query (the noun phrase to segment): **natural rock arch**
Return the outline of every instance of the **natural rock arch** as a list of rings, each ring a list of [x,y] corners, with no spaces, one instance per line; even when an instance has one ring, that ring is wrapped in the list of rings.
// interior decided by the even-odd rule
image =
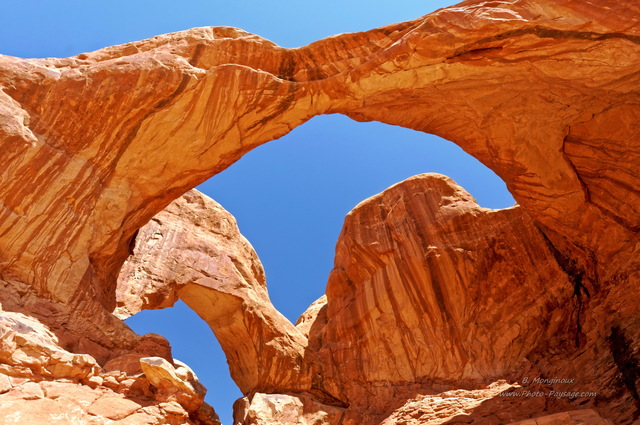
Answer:
[[[627,24],[637,6],[617,3],[620,21],[602,15],[597,7],[566,0],[535,14],[525,1],[494,6],[469,2],[433,13],[424,18],[363,33],[335,36],[298,49],[283,49],[263,39],[232,28],[199,28],[64,59],[25,60],[5,57],[0,72],[3,83],[3,131],[7,146],[2,158],[6,168],[3,189],[3,274],[32,284],[41,292],[67,302],[89,285],[104,306],[113,307],[113,283],[134,231],[177,196],[233,162],[249,149],[280,136],[316,114],[340,112],[360,120],[374,119],[440,135],[453,141],[494,170],[507,184],[517,201],[550,231],[550,238],[562,248],[575,242],[582,246],[581,264],[591,255],[606,260],[613,250],[598,241],[615,233],[619,241],[628,241],[639,225],[628,212],[634,211],[633,174],[623,180],[595,178],[581,155],[585,149],[594,154],[596,164],[622,163],[611,146],[623,146],[634,130],[630,127],[636,106],[637,37]],[[38,171],[38,177],[25,181],[19,177],[27,167]],[[615,67],[608,66],[611,51],[617,52]],[[609,131],[612,116],[618,117],[615,132]]]
[[[638,213],[638,92],[640,31],[637,24],[638,6],[629,2],[588,3],[566,0],[543,6],[524,0],[507,3],[481,3],[470,0],[411,22],[392,25],[364,33],[338,35],[298,49],[283,49],[259,37],[231,28],[199,28],[64,59],[0,58],[0,133],[3,145],[0,196],[0,277],[8,283],[3,291],[19,295],[2,298],[13,308],[31,311],[39,304],[26,299],[47,299],[65,311],[42,317],[66,336],[69,350],[88,352],[106,361],[105,348],[131,349],[137,343],[131,334],[106,334],[99,324],[113,321],[116,278],[136,230],[184,192],[224,168],[252,148],[280,136],[316,114],[342,113],[358,120],[377,120],[435,134],[455,142],[498,174],[535,225],[569,283],[587,285],[593,295],[591,313],[584,319],[591,336],[577,345],[592,355],[603,380],[625,370],[614,354],[596,354],[592,347],[603,345],[613,329],[634,332],[635,303],[623,303],[625,291],[637,289]],[[624,417],[625,395],[606,403],[606,411],[617,417]],[[574,356],[559,356],[554,365],[575,370]],[[89,328],[95,333],[83,343],[78,336]]]

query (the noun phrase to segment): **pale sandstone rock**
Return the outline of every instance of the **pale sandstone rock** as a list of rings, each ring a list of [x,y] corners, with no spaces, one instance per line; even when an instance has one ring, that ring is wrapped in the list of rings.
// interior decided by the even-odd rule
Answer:
[[[71,382],[47,381],[38,383],[27,381],[19,385],[15,385],[9,392],[0,395],[0,424],[72,424],[104,425],[118,423],[135,425],[185,424],[220,425],[217,417],[210,407],[206,408],[200,407],[193,411],[189,411],[176,401],[169,410],[165,410],[168,404],[151,396],[143,397],[131,397],[100,387],[93,389],[87,386]],[[193,416],[196,420],[184,419]]]
[[[98,376],[93,376],[86,380],[86,384],[91,387],[94,388],[103,385],[104,381],[104,379],[102,377]]]
[[[304,336],[308,338],[312,328],[318,318],[318,316],[322,314],[322,309],[326,306],[327,300],[326,295],[322,295],[319,299],[312,303],[309,307],[298,319],[296,323],[296,328],[303,333]]]
[[[106,396],[98,399],[88,408],[87,412],[92,415],[99,416],[114,420],[120,420],[132,414],[142,407],[140,404],[128,399],[120,397],[112,397]]]
[[[178,376],[174,367],[163,358],[153,358],[149,357],[140,359],[140,365],[145,375],[151,384],[159,388],[166,387],[174,387],[178,389],[195,395],[196,391],[192,385]]]
[[[174,358],[173,360],[175,367],[175,375],[183,381],[188,382],[192,381],[199,382],[198,378],[192,369],[186,364]]]
[[[78,354],[88,354],[96,360],[98,364],[103,365],[111,359],[127,354],[139,353],[140,357],[151,356],[158,356],[171,359],[171,350],[166,339],[158,335],[150,334],[138,336],[120,320],[107,311],[95,300],[88,299],[82,300],[79,305],[71,305],[44,299],[36,294],[33,287],[21,282],[0,280],[0,296],[5,311],[17,312],[29,315],[35,320],[46,327],[49,332],[55,335],[55,341],[66,351]]]
[[[16,385],[13,387],[11,392],[4,398],[7,399],[11,399],[36,400],[44,398],[44,393],[40,385],[35,382],[27,381]]]
[[[503,381],[490,384],[488,388],[473,390],[454,390],[432,395],[425,395],[409,400],[402,406],[397,409],[387,418],[382,421],[380,425],[393,425],[397,424],[408,425],[417,425],[427,423],[431,425],[455,423],[477,423],[469,417],[475,409],[482,404],[499,396],[501,392],[508,391],[513,386]],[[486,423],[498,423],[499,418],[494,417],[492,421]]]
[[[0,375],[0,394],[4,393],[8,391],[12,388],[11,380],[10,379],[7,375],[1,374]]]
[[[44,325],[34,318],[23,314],[4,311],[0,310],[0,362],[15,367],[22,367],[24,371],[29,370],[28,375],[42,375],[57,378],[64,378],[80,380],[93,376],[100,371],[95,359],[88,355],[71,353],[59,347],[57,337]]]
[[[214,425],[220,423],[211,408],[203,405],[204,389],[197,381],[194,374],[184,365],[179,366],[177,373],[191,387],[191,392],[176,395],[178,409],[165,414],[160,405],[166,402],[164,395],[150,390],[150,383],[142,377],[130,378],[126,370],[118,370],[113,374],[100,375],[101,369],[90,355],[72,353],[63,349],[57,337],[42,322],[24,314],[0,310],[0,359],[3,372],[10,375],[0,374],[0,424],[64,424],[75,423],[102,425],[121,420],[131,424],[181,424],[188,423]],[[153,352],[157,345],[157,337],[151,335],[145,338],[138,338],[138,344],[134,350]],[[127,362],[123,362],[121,356],[110,362],[127,370]],[[131,353],[141,374],[140,359],[145,354]],[[134,413],[142,408],[141,402],[155,413],[149,417],[149,412]],[[191,422],[184,422],[191,415],[199,419]],[[164,362],[164,358],[156,357]]]
[[[313,398],[307,395],[269,394],[257,393],[251,397],[238,400],[234,406],[234,425],[269,425],[273,424],[288,425],[340,425],[345,410],[338,407],[322,404]]]
[[[47,398],[35,400],[18,400],[12,401],[0,400],[0,423],[4,425],[14,424],[52,425],[84,424],[91,425],[104,424],[106,420],[100,420],[89,415],[77,405],[71,401],[66,399],[62,400],[51,400]]]
[[[109,423],[115,425],[141,425],[154,424],[159,422],[161,423],[165,422],[164,418],[160,418],[158,413],[141,412],[139,413],[135,413],[131,415],[124,419]]]
[[[183,420],[186,419],[186,415],[184,410],[178,403],[174,402],[169,402],[165,403],[161,403],[159,406],[166,414],[176,416],[182,418]]]
[[[84,386],[73,383],[53,381],[45,381],[40,384],[44,391],[46,398],[54,400],[61,398],[65,398],[79,405],[83,410],[87,410],[97,399],[103,395],[102,391],[89,389]]]
[[[113,389],[117,388],[119,384],[115,376],[110,375],[106,375],[103,380],[103,385],[108,388]]]
[[[181,408],[182,413],[176,416],[175,411],[171,416],[176,418],[183,414],[201,412],[203,417],[213,417],[217,422],[217,416],[213,411],[209,412],[209,408],[204,401],[206,390],[191,370],[183,364],[179,364],[177,368],[163,358],[157,358],[150,357],[140,359],[140,365],[145,375],[146,380],[157,389],[155,396],[157,400],[169,403],[168,406],[178,404]]]

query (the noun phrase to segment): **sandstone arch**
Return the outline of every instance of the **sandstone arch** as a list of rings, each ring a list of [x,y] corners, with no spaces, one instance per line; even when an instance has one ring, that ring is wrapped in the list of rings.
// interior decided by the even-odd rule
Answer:
[[[559,267],[573,284],[579,279],[595,294],[584,325],[594,336],[580,343],[587,353],[603,343],[613,328],[630,333],[637,347],[636,304],[625,299],[625,292],[637,290],[638,213],[638,91],[639,7],[631,2],[583,2],[563,0],[550,5],[520,0],[511,2],[465,2],[413,21],[357,34],[343,34],[297,49],[286,50],[258,37],[232,28],[199,28],[64,59],[36,59],[0,58],[0,139],[3,145],[0,196],[0,275],[5,282],[3,303],[28,311],[38,303],[25,301],[26,294],[56,305],[72,306],[70,312],[45,317],[69,335],[71,349],[97,353],[100,345],[129,349],[133,344],[131,335],[105,335],[94,322],[92,341],[80,344],[77,335],[83,332],[82,315],[112,322],[117,275],[135,231],[182,193],[230,164],[251,148],[278,137],[316,114],[342,113],[358,120],[376,120],[433,133],[454,141],[501,176],[520,205],[544,236]],[[597,354],[592,363],[609,379],[616,374],[610,354]],[[626,395],[606,405],[609,413],[623,417]],[[558,357],[553,364],[575,370],[574,357]]]

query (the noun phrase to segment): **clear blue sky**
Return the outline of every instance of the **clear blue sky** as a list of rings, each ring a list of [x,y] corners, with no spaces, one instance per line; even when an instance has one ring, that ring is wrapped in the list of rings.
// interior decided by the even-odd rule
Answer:
[[[256,249],[265,267],[270,295],[276,307],[294,322],[310,303],[322,295],[333,260],[334,246],[346,213],[359,202],[412,175],[427,172],[438,172],[450,176],[475,196],[482,206],[496,208],[511,206],[514,202],[499,178],[452,143],[427,134],[377,123],[357,123],[342,116],[321,116],[313,119],[283,138],[252,151],[227,170],[201,185],[199,189],[215,199],[236,216],[241,230]],[[108,2],[21,0],[5,2],[0,20],[0,53],[24,57],[68,56],[108,46],[199,26],[235,26],[260,35],[286,47],[297,47],[333,34],[365,30],[392,23],[416,18],[454,1],[398,1],[374,2],[361,0],[310,2],[291,0],[271,2],[259,1],[112,1]],[[231,425],[231,405],[241,394],[230,379],[224,356],[208,327],[181,302],[175,308],[140,313],[126,322],[139,333],[153,332],[165,335],[172,343],[174,356],[190,365],[208,389],[207,401],[215,407],[225,425]]]

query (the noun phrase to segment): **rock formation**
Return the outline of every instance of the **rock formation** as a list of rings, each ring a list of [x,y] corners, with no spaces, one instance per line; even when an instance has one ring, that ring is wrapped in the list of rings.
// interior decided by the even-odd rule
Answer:
[[[160,336],[137,336],[112,314],[119,294],[131,294],[119,312],[169,305],[179,295],[208,322],[221,340],[246,398],[239,403],[238,420],[255,424],[266,405],[288,405],[288,418],[303,414],[301,421],[360,423],[430,421],[430,411],[465,412],[448,422],[499,423],[587,408],[617,423],[631,423],[640,417],[640,327],[636,295],[640,281],[639,160],[640,7],[631,1],[523,0],[488,2],[470,0],[412,21],[360,33],[335,36],[298,49],[286,49],[234,28],[199,28],[63,59],[22,59],[0,55],[0,299],[3,311],[1,402],[14,403],[4,416],[26,411],[56,413],[70,408],[64,397],[48,396],[47,386],[65,384],[84,392],[79,413],[98,422],[145,414],[147,421],[215,421],[198,394],[166,378],[157,389],[139,368],[142,358],[160,357],[173,367],[169,347]],[[269,305],[259,262],[232,224],[208,220],[198,240],[179,235],[178,229],[198,223],[185,209],[183,223],[160,231],[177,237],[160,245],[193,243],[197,250],[179,253],[190,273],[183,278],[164,253],[137,272],[135,255],[116,292],[119,270],[131,251],[153,252],[152,239],[137,240],[137,230],[189,189],[231,164],[250,149],[283,135],[313,115],[339,112],[361,121],[375,120],[436,134],[453,141],[502,176],[520,206],[502,211],[483,211],[456,184],[437,176],[416,177],[361,204],[347,217],[325,299],[313,305],[296,329]],[[497,397],[493,390],[507,384],[510,392],[550,388],[546,383],[522,381],[529,376],[574,379],[568,388],[553,384],[552,391],[597,392],[597,397]],[[440,403],[450,392],[482,403],[470,410]],[[193,193],[174,205],[211,204]],[[161,279],[138,288],[126,287],[136,277]],[[224,233],[239,239],[224,244]]]
[[[229,362],[232,377],[244,393],[280,390],[297,391],[310,385],[305,379],[310,373],[303,373],[302,357],[307,344],[306,338],[269,302],[263,268],[253,248],[239,232],[234,217],[214,201],[193,189],[174,202],[141,229],[136,238],[135,253],[125,264],[120,275],[117,293],[118,303],[117,314],[124,318],[143,309],[163,308],[172,305],[179,297],[210,325],[229,359],[236,359]]]
[[[194,423],[212,425],[221,424],[212,408],[204,403],[204,390],[195,377],[184,365],[177,365],[182,371],[182,377],[178,377],[171,363],[161,357],[144,357],[135,351],[150,351],[145,345],[157,345],[150,333],[142,344],[127,355],[118,357],[101,367],[91,355],[70,352],[61,347],[62,343],[48,327],[35,318],[24,314],[0,310],[0,424],[60,425],[77,424],[176,424]],[[152,360],[173,372],[176,379],[172,382],[157,379],[146,370],[144,376],[140,367],[141,359],[148,362]]]
[[[298,322],[296,329],[276,312],[264,291],[264,275],[253,250],[239,233],[232,217],[213,201],[194,191],[175,201],[138,232],[134,254],[124,265],[118,284],[119,310],[133,313],[142,307],[161,308],[181,297],[212,327],[226,352],[234,379],[247,396],[236,405],[236,422],[243,424],[281,423],[372,424],[395,423],[409,416],[416,423],[444,423],[463,418],[477,424],[508,423],[548,413],[569,411],[577,407],[598,407],[606,413],[627,408],[632,401],[611,384],[619,371],[610,354],[604,359],[580,349],[585,340],[603,346],[596,329],[581,323],[579,309],[583,308],[569,277],[555,257],[555,250],[521,206],[500,210],[481,209],[470,195],[445,176],[426,174],[410,178],[359,204],[347,217],[337,245],[335,267],[329,279],[326,296],[314,303]],[[542,376],[571,376],[567,382],[526,382]],[[599,377],[585,376],[577,370],[598,362]],[[234,302],[227,300],[233,293],[238,299]],[[566,363],[571,358],[575,364],[570,368]],[[290,338],[281,338],[285,329]]]

